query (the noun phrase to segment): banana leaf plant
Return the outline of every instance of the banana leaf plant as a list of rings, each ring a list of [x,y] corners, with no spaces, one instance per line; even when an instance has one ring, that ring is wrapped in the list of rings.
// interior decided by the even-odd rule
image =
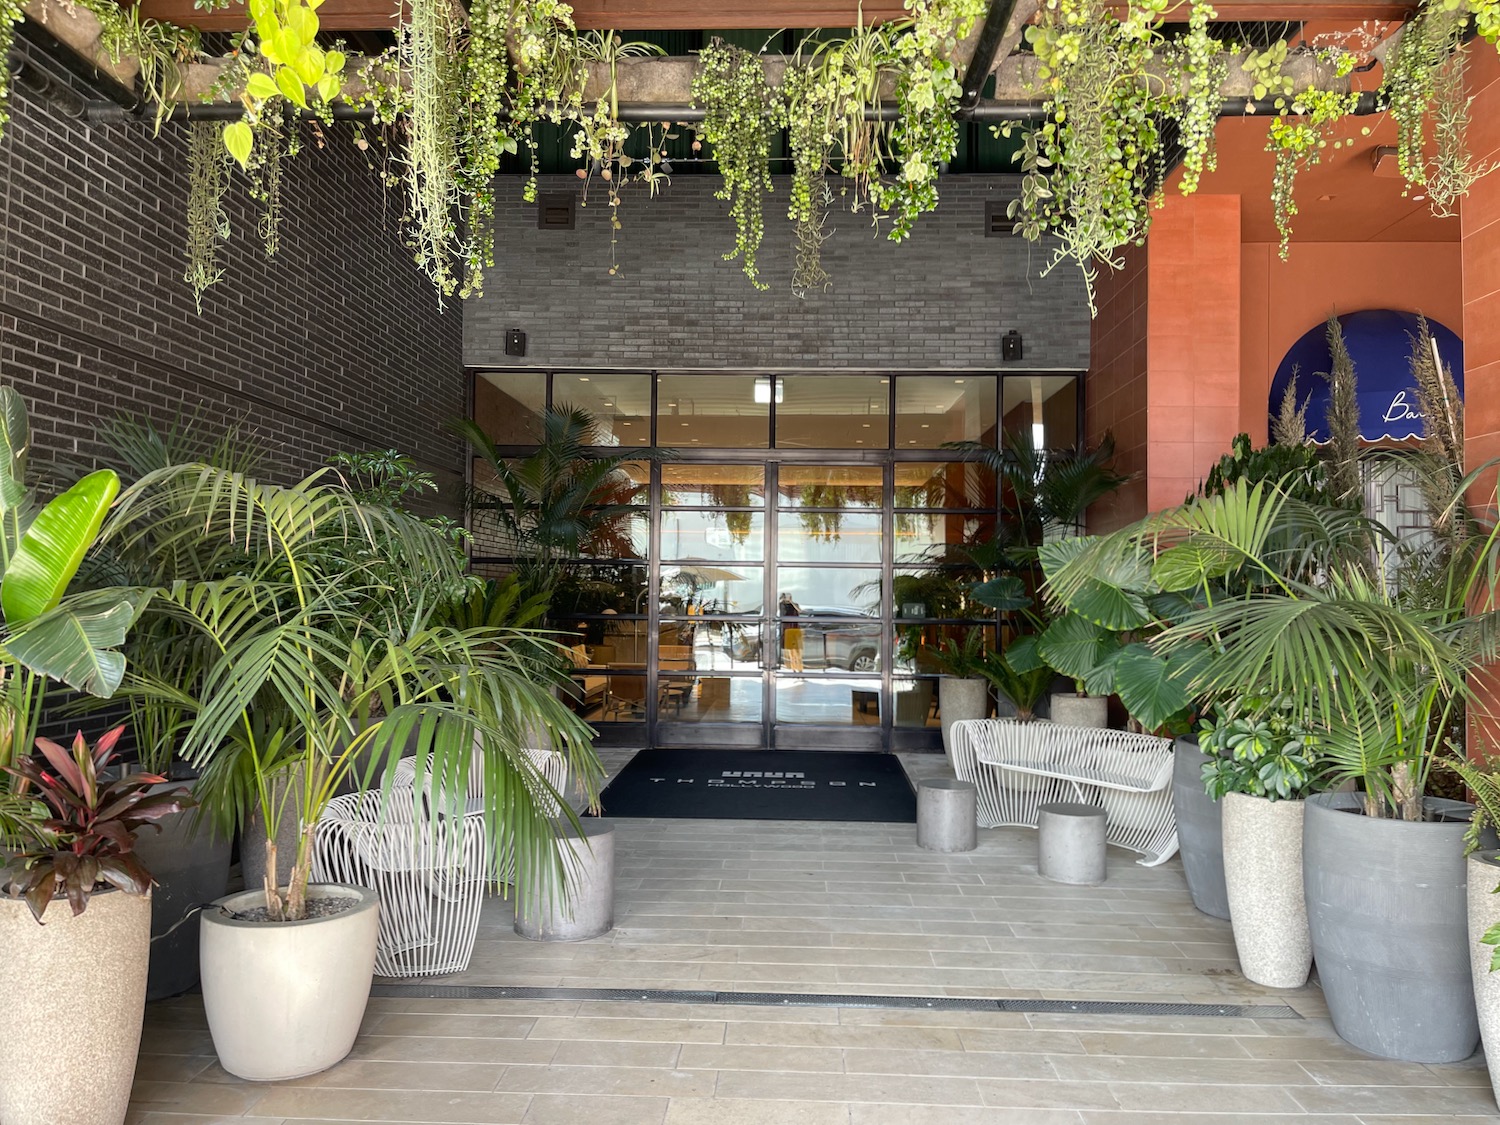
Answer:
[[[31,437],[24,399],[11,387],[0,387],[0,611],[4,618],[0,636],[0,771],[10,766],[35,740],[48,686],[54,680],[85,694],[107,698],[119,687],[126,666],[120,647],[150,596],[147,590],[117,586],[71,590],[85,556],[97,540],[100,527],[119,491],[118,477],[109,469],[89,473],[46,503],[39,503],[27,481]]]
[[[591,730],[558,699],[569,680],[560,646],[543,634],[508,623],[530,609],[453,606],[445,591],[472,591],[459,554],[441,529],[396,507],[360,499],[329,469],[286,487],[205,463],[167,467],[147,474],[123,492],[103,531],[102,542],[125,558],[171,557],[180,578],[159,592],[148,611],[189,627],[202,654],[191,683],[155,678],[156,661],[140,661],[121,691],[167,699],[184,711],[181,755],[203,772],[195,791],[220,829],[230,829],[253,809],[259,812],[267,831],[266,904],[273,920],[305,918],[313,834],[320,815],[344,781],[386,776],[401,756],[415,749],[420,773],[407,801],[426,791],[444,794],[444,814],[460,817],[472,770],[482,778],[484,830],[497,864],[514,859],[521,902],[561,885],[562,871],[550,809],[558,796],[523,750],[539,731],[561,752],[592,802],[602,770],[590,746]],[[288,820],[298,827],[296,852],[287,886],[279,886],[275,837]],[[385,801],[402,799],[386,786]]]

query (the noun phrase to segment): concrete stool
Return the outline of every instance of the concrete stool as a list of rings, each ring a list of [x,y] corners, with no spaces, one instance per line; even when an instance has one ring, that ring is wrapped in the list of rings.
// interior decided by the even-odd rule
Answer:
[[[967,852],[977,848],[977,790],[972,782],[948,778],[921,781],[918,788],[917,843],[923,849],[946,853]]]
[[[612,930],[614,901],[614,825],[594,817],[580,819],[582,833],[577,835],[567,823],[559,824],[558,847],[562,853],[566,884],[566,892],[540,895],[530,903],[524,915],[518,914],[513,930],[521,936],[535,941],[580,941],[600,936]]]
[[[1043,877],[1058,883],[1092,886],[1104,883],[1106,876],[1106,837],[1107,817],[1104,809],[1096,806],[1074,803],[1051,803],[1040,805],[1038,819],[1039,839],[1038,870]]]

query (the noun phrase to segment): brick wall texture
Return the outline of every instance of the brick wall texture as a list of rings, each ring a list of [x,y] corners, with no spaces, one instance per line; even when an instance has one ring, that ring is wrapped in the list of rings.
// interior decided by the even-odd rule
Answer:
[[[681,174],[652,199],[639,184],[626,188],[620,213],[617,276],[610,276],[609,211],[597,189],[577,211],[575,230],[538,230],[536,206],[522,203],[519,179],[499,181],[496,225],[497,263],[483,295],[465,308],[465,362],[473,366],[868,369],[1083,369],[1088,365],[1089,317],[1078,269],[1066,263],[1041,278],[1052,249],[1011,236],[985,237],[985,202],[1012,198],[1015,176],[955,176],[942,179],[938,212],[921,217],[908,241],[893,244],[870,228],[868,216],[835,209],[827,225],[836,229],[822,256],[833,286],[799,300],[789,289],[793,241],[785,215],[787,179],[779,176],[765,204],[765,236],[758,264],[770,291],[752,289],[738,262],[720,259],[735,243],[727,203],[714,199],[718,176]],[[1002,364],[999,339],[1011,327],[1023,333],[1025,354],[1020,364]],[[524,360],[504,355],[504,333],[512,327],[528,332],[528,351]],[[579,193],[576,177],[543,178],[541,191]]]
[[[149,121],[74,121],[19,87],[12,90],[11,121],[0,143],[0,377],[23,393],[30,406],[38,461],[92,461],[101,454],[96,423],[121,412],[248,424],[272,455],[267,475],[294,480],[340,450],[399,448],[440,478],[449,510],[459,499],[463,446],[442,427],[466,407],[461,358],[462,310],[455,302],[440,312],[433,289],[414,266],[396,228],[398,213],[344,127],[331,128],[321,143],[311,132],[301,154],[285,163],[281,253],[268,261],[256,232],[257,215],[237,171],[228,200],[233,237],[222,249],[223,279],[206,293],[201,316],[183,276],[187,185],[186,126],[169,123],[153,138]],[[41,68],[52,70],[50,58],[33,46],[30,53]]]

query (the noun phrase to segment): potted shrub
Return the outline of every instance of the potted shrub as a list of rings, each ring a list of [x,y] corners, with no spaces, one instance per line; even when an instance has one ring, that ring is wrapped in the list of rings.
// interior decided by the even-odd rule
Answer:
[[[1035,636],[1022,636],[1011,641],[1002,652],[986,651],[979,665],[980,673],[1014,710],[1014,716],[1019,722],[1036,720],[1036,708],[1050,687],[1055,672],[1039,657]]]
[[[940,717],[944,750],[951,756],[950,731],[954,722],[988,718],[990,711],[990,684],[983,672],[985,656],[984,631],[979,628],[970,628],[964,631],[961,642],[945,637],[934,653],[934,659],[942,674],[938,684]]]
[[[1500,1105],[1500,850],[1481,849],[1481,836],[1500,822],[1500,777],[1494,757],[1477,762],[1454,756],[1446,763],[1460,776],[1476,801],[1466,846],[1472,849],[1467,856],[1467,910],[1470,966],[1481,1040],[1491,1080],[1492,1089]]]
[[[1470,481],[1449,490],[1441,537],[1401,558],[1409,579],[1398,591],[1386,570],[1382,530],[1349,509],[1299,500],[1272,484],[1237,482],[1222,493],[1160,514],[1078,558],[1076,570],[1056,580],[1071,590],[1132,561],[1146,567],[1162,593],[1179,597],[1153,647],[1186,660],[1193,693],[1214,701],[1251,692],[1279,700],[1296,723],[1318,736],[1330,786],[1350,782],[1356,791],[1319,793],[1306,800],[1304,841],[1305,891],[1314,956],[1337,1033],[1373,1054],[1421,1062],[1451,1061],[1471,1054],[1477,1038],[1465,932],[1463,837],[1469,806],[1422,795],[1436,745],[1468,691],[1466,675],[1484,661],[1495,611],[1469,615],[1469,605],[1493,605],[1493,532],[1456,501]],[[1145,617],[1145,606],[1125,607]]]
[[[151,792],[163,778],[143,773],[101,783],[100,773],[116,759],[114,748],[124,728],[116,726],[91,751],[80,733],[69,751],[43,738],[36,741],[42,760],[26,756],[5,769],[13,783],[0,797],[0,828],[15,847],[14,857],[0,868],[0,946],[7,950],[7,1035],[0,1039],[0,1120],[35,1125],[117,1125],[126,1118],[144,1010],[149,943],[151,876],[132,851],[137,831],[185,808],[183,793]],[[67,1020],[67,1066],[57,1058],[59,976],[88,999]]]
[[[1227,708],[1216,722],[1205,722],[1198,743],[1208,758],[1203,780],[1209,795],[1223,804],[1223,860],[1229,911],[1243,975],[1252,982],[1276,988],[1297,988],[1306,983],[1313,959],[1303,880],[1303,797],[1317,783],[1316,737],[1275,705],[1251,701]]]
[[[151,612],[189,621],[211,655],[191,686],[139,681],[136,690],[169,692],[188,707],[181,754],[202,771],[197,796],[223,824],[232,824],[253,807],[267,828],[263,885],[222,899],[201,917],[201,965],[205,1009],[221,1064],[235,1075],[256,1080],[291,1078],[324,1069],[348,1054],[360,1024],[372,977],[378,916],[373,894],[358,887],[309,885],[318,816],[347,779],[372,780],[414,749],[419,765],[413,789],[385,792],[386,801],[442,798],[444,816],[461,816],[470,775],[483,778],[485,834],[497,866],[514,863],[519,904],[561,884],[556,827],[548,815],[559,798],[523,749],[534,726],[544,728],[590,796],[601,771],[589,745],[589,730],[557,697],[568,679],[560,645],[529,630],[450,624],[443,607],[471,591],[461,552],[448,530],[386,503],[363,501],[327,469],[291,486],[272,485],[212,465],[177,465],[148,474],[122,494],[102,537],[122,550],[168,534],[183,571],[197,575],[160,592]],[[285,882],[278,878],[277,838],[290,823],[296,851]]]

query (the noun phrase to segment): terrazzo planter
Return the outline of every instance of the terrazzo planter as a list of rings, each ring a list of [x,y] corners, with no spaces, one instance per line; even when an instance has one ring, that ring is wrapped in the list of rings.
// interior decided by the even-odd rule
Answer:
[[[1303,881],[1303,842],[1304,802],[1230,793],[1222,800],[1223,858],[1230,915],[1242,973],[1251,982],[1274,988],[1299,988],[1307,982],[1312,960]]]
[[[964,678],[945,676],[939,679],[939,713],[944,751],[952,764],[951,727],[954,722],[988,718],[990,707],[989,684],[983,678]]]
[[[1491,1087],[1500,1105],[1500,973],[1491,972],[1490,965],[1495,949],[1480,940],[1490,928],[1500,923],[1500,894],[1495,893],[1500,884],[1500,851],[1473,852],[1467,859],[1467,910],[1471,973],[1481,1038],[1491,1081]]]
[[[1052,694],[1050,698],[1050,716],[1052,721],[1064,725],[1088,728],[1108,728],[1108,698],[1103,696],[1090,696],[1067,692]]]
[[[1230,918],[1223,857],[1221,803],[1208,795],[1202,782],[1202,770],[1209,758],[1199,747],[1196,738],[1178,738],[1174,745],[1173,798],[1183,870],[1194,905],[1200,912],[1225,920]]]
[[[1359,794],[1322,792],[1306,800],[1303,849],[1305,890],[1314,959],[1336,1033],[1358,1048],[1383,1057],[1422,1063],[1455,1062],[1473,1054],[1479,1035],[1471,973],[1467,915],[1467,876],[1462,844],[1473,806],[1450,800],[1426,798],[1429,820],[1416,822],[1361,816]]]
[[[343,898],[355,900],[353,906],[336,914],[292,922],[255,922],[233,916],[264,905],[264,892],[260,889],[230,894],[202,913],[200,947],[204,1009],[220,1064],[231,1074],[257,1082],[293,1079],[322,1071],[343,1059],[353,1047],[372,985],[380,902],[374,890],[337,884],[309,885],[308,899]]]
[[[0,1037],[0,1123],[19,1125],[119,1125],[126,1118],[143,1021],[152,914],[150,896],[110,890],[93,893],[83,914],[73,917],[66,901],[54,901],[45,912],[45,924],[38,925],[24,901],[0,895],[0,949],[5,950],[4,1035]]]

